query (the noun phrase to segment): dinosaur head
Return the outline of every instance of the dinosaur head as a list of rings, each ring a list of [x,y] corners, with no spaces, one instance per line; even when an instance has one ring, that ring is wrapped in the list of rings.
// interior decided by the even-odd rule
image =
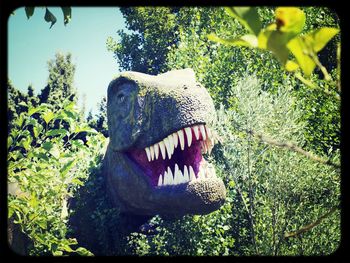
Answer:
[[[155,76],[134,72],[124,72],[112,81],[108,87],[107,110],[108,125],[110,140],[105,158],[105,172],[107,179],[107,187],[113,201],[124,211],[140,215],[163,215],[206,214],[218,209],[224,202],[227,191],[221,179],[216,177],[214,167],[203,158],[203,154],[209,153],[214,145],[215,141],[211,127],[215,119],[215,111],[212,99],[204,87],[196,81],[194,72],[190,69],[172,71]]]

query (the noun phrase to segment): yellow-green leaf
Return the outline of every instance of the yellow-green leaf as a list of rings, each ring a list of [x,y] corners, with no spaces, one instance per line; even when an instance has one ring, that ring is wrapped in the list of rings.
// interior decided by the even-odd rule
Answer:
[[[308,48],[305,44],[304,38],[302,35],[291,40],[287,45],[288,48],[292,53],[297,60],[298,63],[300,67],[306,76],[310,76],[314,69],[316,65],[314,61],[306,54],[311,51]]]
[[[289,60],[288,60],[285,65],[285,69],[288,71],[292,72],[297,70],[299,67],[299,65],[293,61]]]
[[[277,29],[278,30],[282,32],[291,32],[295,35],[300,33],[302,31],[305,24],[306,17],[304,12],[300,9],[295,7],[280,7],[275,10]]]
[[[12,145],[13,141],[12,137],[10,136],[8,136],[7,142],[7,146],[10,147]]]
[[[326,45],[339,31],[339,29],[327,27],[323,27],[323,28],[318,29],[309,34],[307,34],[311,37],[312,41],[312,46],[315,53],[316,53],[322,50]]]
[[[46,123],[48,124],[54,117],[54,113],[50,111],[49,111],[45,113],[43,117]]]
[[[257,10],[255,7],[225,7],[226,12],[232,17],[238,19],[240,23],[244,25],[250,32],[257,36],[259,33],[261,29],[262,24],[259,17]]]

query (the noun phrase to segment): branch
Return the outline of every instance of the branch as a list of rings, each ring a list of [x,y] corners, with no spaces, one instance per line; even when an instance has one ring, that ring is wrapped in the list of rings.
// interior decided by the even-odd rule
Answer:
[[[262,141],[268,143],[268,144],[283,148],[286,148],[295,152],[297,152],[307,157],[312,160],[331,166],[332,166],[337,169],[341,168],[339,164],[333,162],[329,159],[324,159],[311,153],[306,151],[294,144],[290,142],[279,142],[262,134],[259,134],[251,130],[246,130],[246,132],[258,138]]]
[[[314,222],[306,226],[305,226],[298,230],[293,232],[283,234],[285,238],[294,237],[299,235],[307,231],[308,231],[314,227],[320,224],[324,218],[328,217],[329,216],[336,211],[339,207],[340,206],[335,206],[337,207],[334,207],[328,212],[322,216]]]

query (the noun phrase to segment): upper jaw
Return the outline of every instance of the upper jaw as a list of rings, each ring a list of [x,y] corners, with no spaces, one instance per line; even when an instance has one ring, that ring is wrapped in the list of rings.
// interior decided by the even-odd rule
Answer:
[[[215,143],[215,139],[211,129],[204,124],[196,124],[191,126],[183,128],[167,136],[162,140],[144,148],[148,161],[151,162],[161,157],[164,161],[166,158],[170,159],[174,153],[174,150],[179,147],[183,151],[185,148],[185,146],[190,147],[194,141],[201,141],[202,151],[204,153],[208,153],[210,154]]]

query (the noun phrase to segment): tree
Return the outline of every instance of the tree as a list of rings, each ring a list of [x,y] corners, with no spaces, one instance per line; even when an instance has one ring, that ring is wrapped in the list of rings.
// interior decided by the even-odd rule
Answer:
[[[330,209],[338,205],[339,190],[339,168],[323,165],[282,147],[273,148],[284,143],[268,144],[274,140],[258,141],[250,129],[266,127],[260,131],[280,142],[292,141],[306,149],[339,164],[339,133],[340,121],[339,100],[312,89],[295,76],[284,71],[271,53],[244,47],[225,46],[208,40],[208,34],[214,33],[221,38],[235,39],[247,33],[243,25],[226,14],[223,8],[208,7],[204,8],[186,7],[174,9],[155,8],[151,13],[142,8],[135,7],[123,11],[130,33],[118,31],[120,41],[113,41],[110,37],[107,42],[108,49],[114,51],[118,64],[125,70],[138,70],[143,72],[156,74],[167,70],[189,67],[193,68],[199,81],[207,88],[218,108],[223,103],[225,111],[240,121],[239,125],[232,121],[221,123],[221,127],[228,127],[222,138],[229,138],[230,142],[214,148],[214,158],[218,165],[218,172],[224,177],[228,190],[228,206],[217,214],[206,217],[201,229],[210,230],[215,217],[224,217],[230,220],[229,233],[234,236],[235,251],[226,246],[230,254],[249,255],[255,254],[274,255],[331,253],[337,247],[339,240],[339,213],[333,214],[315,229],[295,239],[284,239],[284,234],[298,229],[318,220]],[[177,237],[172,238],[166,233],[174,233],[174,227],[177,223],[162,222],[160,228],[162,233],[151,238],[134,234],[132,245],[136,246],[136,253],[189,253],[193,255],[199,255],[204,252],[190,249],[186,252],[177,245]],[[306,15],[306,23],[303,33],[318,27],[339,27],[339,21],[329,8],[308,8],[303,8]],[[329,70],[331,75],[336,75],[338,69],[334,67],[334,48],[337,44],[337,37],[324,50],[325,65],[333,65]],[[266,27],[275,19],[274,12],[276,8],[258,8],[262,26]],[[247,75],[254,75],[262,82],[256,87],[248,90]],[[183,228],[196,229],[196,223],[190,217],[183,220],[180,224]],[[155,62],[153,48],[145,43],[159,43],[157,52],[166,58]],[[181,238],[190,243],[199,237],[190,231]],[[216,237],[203,235],[197,243],[215,242]],[[318,85],[323,85],[319,78],[320,72],[315,71],[310,78]],[[212,253],[221,249],[221,245],[213,244]],[[279,219],[272,222],[266,222],[266,218]],[[169,21],[161,20],[171,13]],[[225,225],[218,223],[215,228],[220,229]],[[166,32],[164,38],[160,37],[162,30]],[[315,177],[319,180],[318,185],[314,183]],[[165,239],[169,245],[163,246]],[[165,23],[169,28],[163,29]],[[249,126],[248,130],[240,129]],[[328,135],[322,136],[326,130]],[[330,88],[335,89],[333,83]]]
[[[76,101],[76,91],[73,85],[74,76],[75,70],[75,66],[71,60],[71,54],[64,55],[60,53],[56,53],[55,59],[49,61],[48,64],[49,75],[46,87],[42,90],[40,96],[39,94],[40,103],[49,103],[53,104],[57,103],[62,102],[68,97],[70,101]]]
[[[177,42],[178,36],[176,18],[177,8],[161,7],[157,8],[151,7],[141,7],[137,8],[129,7],[120,9],[127,23],[127,29],[133,32],[129,34],[122,30],[117,31],[122,41],[118,43],[110,37],[107,40],[107,46],[108,50],[113,52],[118,62],[119,66],[125,70],[130,70],[153,74],[159,73],[165,70],[164,67],[168,52],[168,48]]]

